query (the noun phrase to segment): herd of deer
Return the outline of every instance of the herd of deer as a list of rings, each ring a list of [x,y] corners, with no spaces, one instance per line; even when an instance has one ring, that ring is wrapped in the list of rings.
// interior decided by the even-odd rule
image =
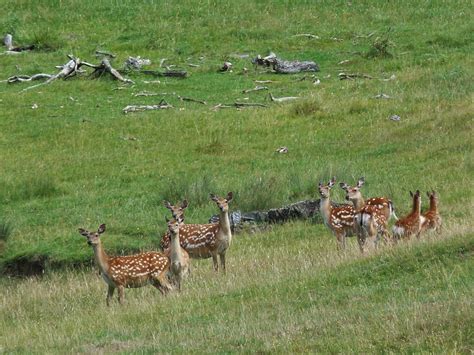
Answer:
[[[171,211],[173,219],[167,221],[168,229],[161,239],[160,246],[163,252],[148,252],[127,256],[109,257],[102,248],[100,236],[106,229],[105,224],[100,225],[96,233],[80,228],[79,233],[87,238],[87,243],[93,247],[96,262],[108,288],[106,302],[108,306],[117,287],[119,303],[123,304],[125,288],[141,287],[150,284],[154,286],[163,294],[175,289],[181,290],[182,281],[190,272],[190,258],[212,258],[214,269],[219,270],[218,255],[221,268],[225,273],[225,256],[232,240],[228,205],[234,195],[230,191],[224,199],[211,194],[209,198],[216,203],[220,211],[218,224],[184,224],[184,211],[188,205],[186,199],[180,204],[172,205],[165,200],[165,207]],[[345,248],[345,238],[356,235],[361,252],[376,247],[381,236],[385,242],[393,242],[419,235],[428,230],[441,230],[441,218],[438,211],[438,198],[435,192],[427,193],[430,201],[429,211],[421,215],[421,203],[420,192],[410,193],[413,199],[413,210],[405,217],[399,220],[395,215],[393,205],[389,199],[382,197],[363,199],[360,189],[365,181],[361,177],[354,188],[341,181],[340,186],[346,193],[346,200],[351,201],[354,206],[344,205],[335,208],[330,201],[330,191],[337,181],[333,177],[326,186],[319,182],[320,204],[320,212],[327,227],[335,234],[340,249]],[[392,216],[397,220],[392,228],[392,237],[388,231],[388,221]]]

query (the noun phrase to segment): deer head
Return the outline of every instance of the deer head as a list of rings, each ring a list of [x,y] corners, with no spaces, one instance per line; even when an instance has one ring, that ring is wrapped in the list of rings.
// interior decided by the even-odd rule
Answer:
[[[323,185],[320,181],[318,187],[320,195],[324,198],[329,198],[330,192],[330,191],[335,184],[336,180],[336,177],[333,177],[328,183],[327,185]]]
[[[210,194],[210,197],[212,201],[216,202],[217,205],[221,212],[228,212],[228,204],[233,198],[233,193],[229,191],[226,198],[222,198],[217,196],[213,194]]]
[[[179,219],[174,218],[170,220],[169,219],[165,217],[165,219],[167,223],[168,229],[171,234],[171,235],[175,235],[178,233],[180,225],[182,224],[182,220],[178,218]]]
[[[87,238],[87,244],[91,246],[96,245],[100,243],[100,234],[104,233],[106,228],[106,224],[101,224],[98,229],[97,232],[90,232],[82,228],[79,228],[79,233]]]
[[[168,209],[169,209],[172,214],[173,218],[182,222],[180,223],[184,223],[184,211],[188,206],[188,202],[186,199],[182,201],[181,205],[177,204],[176,205],[172,205],[167,201],[163,201],[164,206]]]
[[[358,181],[356,186],[352,187],[343,182],[340,183],[340,187],[346,192],[345,200],[352,201],[357,200],[362,198],[361,191],[360,193],[360,188],[364,185],[365,181],[363,176]]]

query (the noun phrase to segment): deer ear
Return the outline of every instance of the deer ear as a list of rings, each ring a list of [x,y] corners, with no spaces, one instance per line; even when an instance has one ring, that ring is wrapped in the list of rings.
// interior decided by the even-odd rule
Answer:
[[[172,209],[170,208],[172,207],[169,201],[164,200],[163,203],[164,207],[168,209]]]
[[[233,198],[233,192],[228,192],[226,200],[228,201],[226,202],[230,202]]]
[[[104,233],[106,229],[106,225],[105,224],[101,224],[98,229],[98,233],[100,234]]]
[[[166,223],[168,223],[170,221],[166,215],[165,218]]]
[[[184,199],[181,205],[181,208],[184,209],[188,207],[188,202],[185,198],[185,201]]]
[[[429,199],[430,196],[430,192],[427,191],[426,194]]]
[[[414,196],[412,191],[409,192],[411,197],[413,197]]]
[[[340,186],[343,190],[347,190],[348,186],[346,183],[342,182],[339,184]]]
[[[81,235],[87,237],[89,233],[88,231],[82,228],[79,228],[78,230]]]
[[[329,187],[333,187],[336,182],[336,178],[334,177],[333,177],[328,184]]]
[[[217,196],[211,193],[209,196],[210,196],[210,199],[216,202],[217,202]]]
[[[357,187],[361,188],[359,187],[362,187],[364,185],[365,181],[364,177],[362,177],[358,180]]]
[[[322,187],[323,185],[321,181],[320,181],[318,185],[318,187]]]

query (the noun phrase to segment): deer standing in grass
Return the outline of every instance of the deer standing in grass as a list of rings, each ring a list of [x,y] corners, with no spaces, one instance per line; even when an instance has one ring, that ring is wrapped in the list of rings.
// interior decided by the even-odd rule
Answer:
[[[108,287],[106,302],[108,306],[116,288],[118,289],[118,299],[120,304],[123,304],[124,298],[124,289],[142,287],[151,284],[159,290],[163,295],[172,289],[167,279],[167,275],[169,268],[169,259],[161,253],[155,252],[148,252],[129,256],[109,257],[105,252],[101,244],[100,235],[105,232],[106,224],[101,224],[96,232],[90,232],[79,227],[79,233],[87,238],[87,243],[93,248],[96,262]]]
[[[412,211],[405,217],[398,220],[393,227],[392,230],[394,238],[398,239],[405,238],[409,238],[414,235],[419,236],[421,229],[423,222],[424,224],[425,218],[421,214],[421,200],[420,191],[418,190],[413,194],[410,190],[410,194],[413,200]]]
[[[432,192],[427,192],[427,197],[429,198],[430,204],[429,210],[422,215],[425,219],[423,223],[421,228],[423,232],[429,230],[433,230],[437,232],[441,232],[442,219],[439,213],[438,208],[438,204],[439,202],[437,193],[433,189]]]
[[[214,270],[218,271],[219,267],[218,262],[218,255],[219,257],[222,270],[225,272],[225,260],[226,252],[232,241],[232,236],[229,218],[229,208],[228,204],[232,199],[234,195],[230,191],[225,199],[211,194],[210,197],[217,205],[220,211],[219,219],[219,223],[213,224],[181,224],[179,230],[179,236],[180,244],[189,254],[190,258],[207,258],[212,257]],[[163,249],[168,249],[170,242],[169,236],[165,234],[162,239],[160,244]]]
[[[168,227],[168,231],[171,237],[171,243],[170,248],[165,251],[165,255],[170,258],[170,274],[171,278],[177,285],[180,292],[181,290],[181,283],[184,278],[189,274],[190,270],[189,268],[190,264],[189,259],[189,255],[186,250],[181,247],[179,239],[179,229],[182,223],[181,220],[174,219],[170,220],[166,219]]]
[[[173,219],[177,220],[182,226],[184,223],[184,211],[188,206],[188,202],[187,200],[183,200],[181,204],[171,205],[169,201],[164,201],[164,206],[168,209],[169,209],[172,215]],[[169,248],[171,240],[171,235],[169,229],[168,229],[165,234],[162,238],[160,242],[160,247],[163,251]]]
[[[354,225],[354,207],[347,205],[336,207],[332,207],[330,200],[330,191],[335,184],[337,178],[333,177],[327,185],[323,185],[320,181],[318,187],[321,198],[320,201],[320,212],[325,224],[333,233],[336,237],[338,245],[338,249],[345,249],[345,238],[355,234]],[[359,243],[360,248],[363,252],[360,242]]]
[[[389,241],[388,222],[391,216],[397,219],[394,210],[392,201],[384,197],[376,197],[365,200],[364,199],[360,190],[365,182],[364,178],[362,176],[358,181],[356,186],[352,187],[343,182],[340,183],[340,186],[346,193],[345,199],[353,203],[356,211],[355,216],[356,229],[358,234],[364,234],[358,238],[367,238],[367,241],[370,245],[375,247],[378,242],[379,235],[383,237],[385,242]]]

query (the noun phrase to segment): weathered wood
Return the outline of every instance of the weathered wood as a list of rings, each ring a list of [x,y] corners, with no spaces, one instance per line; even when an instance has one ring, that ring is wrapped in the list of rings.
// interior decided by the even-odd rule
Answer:
[[[280,103],[295,100],[301,98],[299,97],[282,97],[278,98],[274,97],[271,93],[269,94],[271,101]]]
[[[271,66],[276,73],[283,74],[292,74],[302,72],[312,72],[319,71],[319,67],[316,62],[310,61],[299,61],[297,60],[293,61],[289,61],[283,60],[277,57],[275,53],[271,52],[268,56],[262,58],[259,54],[253,61],[254,64],[267,67]]]
[[[31,76],[25,75],[12,76],[7,79],[8,84],[14,83],[21,82],[33,81],[35,80],[48,79],[50,78],[54,75],[50,74],[40,73],[39,74],[35,74]]]
[[[161,100],[159,104],[155,105],[130,105],[126,106],[123,110],[123,113],[126,114],[136,112],[141,112],[149,110],[157,110],[173,108],[173,106],[169,104],[165,101]]]
[[[11,34],[6,34],[3,41],[7,49],[7,52],[14,52],[18,53],[19,52],[33,50],[35,47],[35,45],[20,46],[18,47],[13,46],[13,38]]]
[[[96,77],[100,76],[107,72],[111,74],[114,78],[122,82],[127,83],[134,83],[132,80],[124,78],[117,70],[112,67],[110,62],[108,58],[104,57],[102,60],[101,64],[98,66],[91,66],[96,68],[92,74],[92,75]]]
[[[125,67],[131,69],[140,70],[142,66],[150,65],[151,64],[151,60],[143,58],[139,57],[141,56],[135,57],[133,57],[129,56],[125,63]]]
[[[185,101],[199,103],[205,105],[207,105],[207,102],[202,100],[190,98],[188,97],[183,97],[178,95],[178,97],[181,101]]]
[[[187,72],[183,70],[176,70],[174,71],[170,70],[162,72],[158,71],[147,70],[143,70],[139,72],[147,75],[151,75],[157,77],[172,77],[183,78],[187,77]]]
[[[372,79],[374,79],[370,76],[365,74],[357,73],[342,73],[342,72],[338,74],[339,79],[342,80],[353,80],[357,78]]]
[[[255,88],[243,90],[242,93],[248,93],[257,91],[268,90],[268,87],[264,86],[256,86]]]

